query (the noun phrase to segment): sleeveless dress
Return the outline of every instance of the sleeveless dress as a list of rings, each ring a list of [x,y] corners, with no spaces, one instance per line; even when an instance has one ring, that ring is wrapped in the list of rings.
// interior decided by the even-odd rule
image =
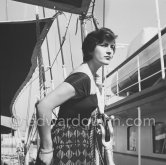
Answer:
[[[70,75],[65,81],[74,87],[75,91],[75,96],[61,105],[59,110],[58,119],[56,123],[52,129],[52,137],[54,148],[54,154],[53,158],[54,160],[54,164],[59,165],[92,165],[93,163],[92,157],[93,154],[91,150],[90,141],[90,129],[88,126],[88,121],[91,116],[91,113],[97,108],[98,104],[97,98],[96,94],[91,92],[92,84],[90,76],[88,74],[81,72],[75,72]]]

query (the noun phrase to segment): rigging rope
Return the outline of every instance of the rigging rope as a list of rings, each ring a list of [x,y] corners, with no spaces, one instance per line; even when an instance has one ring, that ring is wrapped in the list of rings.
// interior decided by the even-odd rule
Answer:
[[[69,27],[72,16],[72,14],[71,14],[67,25],[66,28],[66,30],[64,36],[62,37],[63,39],[59,49],[55,57],[55,59],[54,59],[52,64],[51,67],[52,68],[55,62],[56,61],[59,54],[66,39],[67,32]]]
[[[74,69],[73,57],[71,45],[70,34],[69,32],[69,43],[70,51],[70,55],[71,59],[72,69]]]
[[[63,65],[65,65],[64,58],[63,49],[62,46],[60,50],[61,52],[62,66],[64,79],[65,79],[67,75],[66,74],[65,66]],[[61,35],[60,31],[59,20],[57,16],[57,26],[58,30],[59,42],[60,46],[62,42],[61,39]]]

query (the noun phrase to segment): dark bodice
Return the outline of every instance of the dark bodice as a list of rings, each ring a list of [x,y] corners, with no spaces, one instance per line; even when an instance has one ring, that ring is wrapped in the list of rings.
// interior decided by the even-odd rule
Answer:
[[[97,98],[96,94],[91,95],[90,92],[91,85],[89,76],[84,73],[80,72],[78,72],[69,76],[65,81],[73,86],[75,90],[75,96],[66,102],[61,105],[60,108],[58,117],[58,121],[64,122],[64,120],[68,124],[74,123],[76,126],[77,122],[79,124],[84,123],[82,124],[87,124],[87,122],[91,114],[97,107],[98,101],[97,103]]]

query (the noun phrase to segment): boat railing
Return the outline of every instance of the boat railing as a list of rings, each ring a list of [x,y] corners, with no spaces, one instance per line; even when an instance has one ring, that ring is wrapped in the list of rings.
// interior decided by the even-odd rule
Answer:
[[[160,80],[165,79],[166,64],[162,65],[166,60],[166,26],[165,28],[161,30],[162,42],[162,50],[163,55],[162,56],[160,50],[159,46],[160,46],[158,41],[159,39],[158,34],[157,34],[151,39],[137,50],[123,62],[108,74],[107,73],[106,80],[108,85],[106,86],[105,91],[105,105],[107,106],[122,99],[127,97],[128,96],[141,91],[149,87],[154,85],[160,81]]]

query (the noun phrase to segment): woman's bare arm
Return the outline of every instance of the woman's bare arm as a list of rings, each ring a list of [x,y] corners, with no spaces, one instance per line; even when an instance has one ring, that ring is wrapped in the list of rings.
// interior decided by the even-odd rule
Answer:
[[[75,89],[69,84],[65,82],[63,82],[63,83],[50,93],[38,103],[37,107],[37,111],[38,127],[40,139],[41,140],[40,147],[43,149],[49,150],[52,149],[51,129],[52,110],[60,105],[66,101],[74,96],[75,96]]]

